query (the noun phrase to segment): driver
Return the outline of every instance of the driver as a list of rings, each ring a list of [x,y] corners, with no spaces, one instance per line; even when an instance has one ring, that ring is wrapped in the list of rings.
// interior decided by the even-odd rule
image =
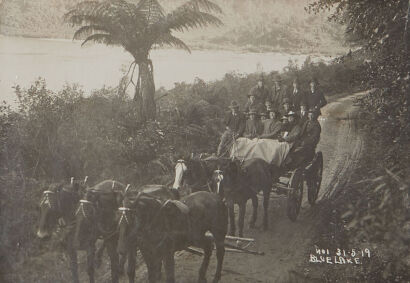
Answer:
[[[295,112],[291,111],[287,114],[288,119],[288,123],[287,125],[288,129],[288,133],[282,137],[278,138],[279,142],[283,142],[294,143],[298,140],[302,132],[302,128],[300,124],[298,123],[297,119],[297,115]]]
[[[317,119],[319,110],[314,108],[310,108],[308,114],[308,119],[305,123],[302,134],[300,137],[300,142],[294,150],[291,156],[292,163],[294,167],[298,167],[304,162],[310,161],[314,158],[316,147],[320,139],[321,127]]]

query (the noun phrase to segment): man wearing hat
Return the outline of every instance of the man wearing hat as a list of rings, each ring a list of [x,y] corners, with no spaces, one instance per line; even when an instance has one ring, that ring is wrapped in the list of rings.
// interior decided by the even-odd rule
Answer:
[[[309,109],[313,108],[313,109],[317,110],[319,115],[321,114],[321,113],[320,109],[327,104],[327,102],[323,94],[318,88],[318,82],[316,78],[313,78],[310,82],[310,89],[307,95],[306,96],[306,102]]]
[[[305,101],[306,100],[305,95],[301,90],[299,87],[299,83],[297,78],[296,77],[293,81],[292,87],[290,92],[288,95],[288,97],[290,101],[291,106],[294,110],[299,111],[300,107],[302,104],[306,104]]]
[[[277,118],[277,113],[272,108],[269,112],[269,119],[266,119],[263,123],[263,130],[262,134],[257,138],[266,139],[275,139],[279,137],[282,130],[283,128],[284,130],[283,123],[278,119]]]
[[[250,109],[249,113],[248,111],[249,118],[246,122],[245,128],[244,137],[251,139],[252,139],[258,136],[262,131],[262,126],[261,121],[257,119],[256,114],[257,116],[257,112],[256,109]]]
[[[282,80],[280,76],[278,75],[277,75],[274,80],[274,84],[271,91],[271,100],[273,104],[273,106],[276,110],[280,110],[283,102],[284,98],[287,97],[285,88],[282,85]]]
[[[296,167],[301,165],[304,162],[310,161],[314,158],[316,147],[320,139],[321,130],[321,126],[317,120],[318,115],[318,111],[314,108],[310,108],[308,114],[308,119],[304,126],[302,130],[302,134],[300,138],[300,142],[294,150],[292,154],[292,166]]]
[[[249,96],[253,95],[254,96],[257,103],[259,104],[263,104],[269,96],[268,90],[265,86],[264,83],[264,79],[263,75],[261,75],[258,80],[257,85],[253,87],[250,91],[248,95]]]
[[[239,112],[239,105],[234,99],[230,105],[230,113],[226,116],[225,121],[226,128],[224,133],[222,135],[220,143],[218,147],[217,154],[220,157],[224,150],[229,150],[228,148],[233,141],[235,139],[243,135],[245,127],[246,120],[244,114]]]
[[[289,111],[293,110],[290,105],[290,99],[286,97],[285,97],[282,102],[282,106],[279,110],[279,111],[282,117],[283,116],[288,116],[286,115],[290,112]]]
[[[305,103],[302,103],[300,106],[300,110],[298,114],[299,114],[300,120],[300,124],[303,125],[305,124],[308,119],[308,115],[307,106]]]
[[[291,111],[287,114],[288,120],[288,125],[287,123],[288,130],[288,134],[283,137],[279,138],[279,141],[282,142],[284,141],[289,143],[293,143],[297,142],[302,132],[302,128],[299,124],[297,120],[297,115],[295,112]]]
[[[263,112],[260,112],[259,117],[260,115],[260,120],[262,123],[263,124],[266,119],[267,121],[267,117],[268,117],[266,112],[265,111],[261,111]]]
[[[263,106],[257,99],[255,95],[255,93],[249,93],[248,98],[248,100],[245,106],[245,112],[249,113],[251,108],[257,111],[262,111],[264,107]]]

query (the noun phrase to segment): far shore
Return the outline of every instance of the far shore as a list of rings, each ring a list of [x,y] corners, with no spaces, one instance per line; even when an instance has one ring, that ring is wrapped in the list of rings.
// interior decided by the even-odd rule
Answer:
[[[318,50],[311,46],[290,48],[277,46],[270,46],[266,45],[256,46],[254,45],[238,46],[230,44],[218,44],[195,39],[191,40],[187,40],[189,46],[191,50],[214,50],[229,51],[241,53],[268,53],[272,52],[279,53],[285,53],[291,55],[307,55],[317,57],[336,57],[344,55],[350,49],[347,47],[341,47],[336,50],[333,48],[326,48],[323,50]],[[0,37],[9,37],[22,38],[46,40],[68,42],[82,42],[79,40],[74,40],[67,37],[56,37],[48,35],[39,35],[16,33],[0,33]],[[161,49],[175,49],[171,47],[161,47]]]

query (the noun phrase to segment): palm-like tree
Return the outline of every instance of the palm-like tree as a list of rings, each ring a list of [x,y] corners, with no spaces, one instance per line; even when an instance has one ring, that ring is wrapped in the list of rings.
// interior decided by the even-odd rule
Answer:
[[[85,1],[81,2],[65,15],[66,21],[80,27],[74,34],[73,39],[84,39],[82,45],[92,42],[121,46],[133,56],[134,60],[129,68],[138,66],[138,78],[135,88],[134,99],[137,105],[140,121],[155,119],[156,109],[154,96],[155,90],[152,61],[150,59],[150,52],[154,47],[166,45],[190,51],[189,47],[181,40],[173,35],[172,31],[185,31],[189,29],[212,25],[219,26],[223,23],[214,13],[222,13],[221,8],[213,2],[206,0],[190,0],[166,15],[158,0],[138,0],[134,3],[123,0],[107,0],[103,1]]]

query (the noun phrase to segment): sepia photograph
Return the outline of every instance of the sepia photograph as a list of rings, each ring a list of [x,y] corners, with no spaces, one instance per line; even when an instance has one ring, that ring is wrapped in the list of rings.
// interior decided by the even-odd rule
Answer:
[[[410,283],[410,0],[0,0],[0,282],[9,283],[240,283]]]

